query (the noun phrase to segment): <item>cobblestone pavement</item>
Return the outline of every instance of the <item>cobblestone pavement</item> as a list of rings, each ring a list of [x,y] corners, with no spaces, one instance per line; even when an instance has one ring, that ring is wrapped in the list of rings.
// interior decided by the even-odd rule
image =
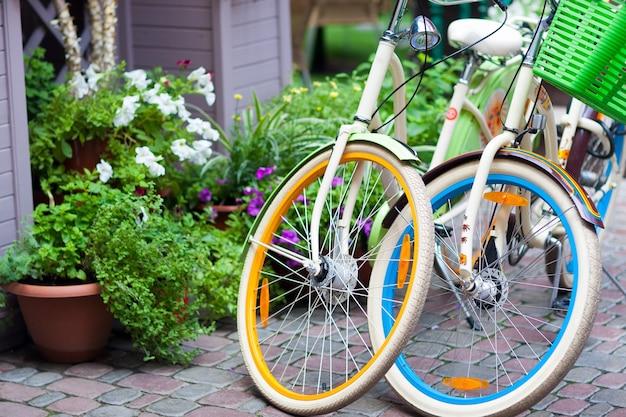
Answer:
[[[33,346],[28,345],[17,350],[0,353],[0,417],[86,416],[101,417],[217,416],[222,417],[266,416],[283,416],[287,415],[267,403],[254,388],[241,359],[235,326],[231,323],[220,323],[218,329],[209,336],[203,336],[194,343],[203,351],[190,366],[182,367],[143,362],[141,356],[131,350],[128,339],[118,336],[112,337],[106,352],[97,361],[75,365],[64,365],[42,362]],[[524,415],[531,417],[558,416],[626,416],[626,372],[626,298],[605,274],[599,311],[592,334],[576,365],[554,391]],[[626,286],[626,185],[623,184],[619,207],[602,243],[604,268]],[[390,390],[382,380],[367,394],[352,404],[330,415],[338,417],[367,416],[393,417],[414,415]]]

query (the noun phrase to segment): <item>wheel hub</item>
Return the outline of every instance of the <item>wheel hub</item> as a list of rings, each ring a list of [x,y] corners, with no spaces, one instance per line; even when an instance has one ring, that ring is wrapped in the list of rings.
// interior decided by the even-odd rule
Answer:
[[[331,304],[338,304],[348,299],[355,287],[358,280],[358,266],[356,261],[352,256],[346,255],[339,255],[338,257],[332,258],[325,256],[321,257],[322,264],[320,273],[311,277],[311,282],[312,286],[320,295],[323,300]]]
[[[509,283],[504,273],[498,268],[489,267],[481,270],[479,274],[475,279],[474,288],[471,293],[477,306],[488,311],[496,306],[502,307],[508,298],[509,288]]]

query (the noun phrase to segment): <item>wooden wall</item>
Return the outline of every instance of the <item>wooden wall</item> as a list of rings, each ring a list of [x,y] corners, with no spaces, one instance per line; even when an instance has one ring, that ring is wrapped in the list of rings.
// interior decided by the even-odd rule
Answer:
[[[0,4],[0,253],[1,255],[17,236],[17,231],[24,216],[32,210],[32,198],[25,96],[19,0],[2,0]]]
[[[127,61],[129,68],[147,68],[158,66],[177,72],[176,61],[190,59],[192,68],[202,66],[214,74],[217,100],[210,112],[222,126],[229,124],[237,106],[233,96],[237,92],[249,100],[252,88],[263,100],[276,94],[290,81],[291,71],[290,27],[289,1],[281,0],[181,0],[174,2],[167,0],[130,0],[120,3],[120,38],[124,40],[119,49],[121,58]]]

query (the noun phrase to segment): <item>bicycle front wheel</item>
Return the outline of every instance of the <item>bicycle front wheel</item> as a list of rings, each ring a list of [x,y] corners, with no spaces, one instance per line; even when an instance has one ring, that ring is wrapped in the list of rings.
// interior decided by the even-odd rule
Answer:
[[[401,161],[386,149],[370,143],[350,142],[347,146],[325,203],[319,232],[321,271],[317,274],[306,268],[306,260],[311,259],[309,241],[312,209],[331,153],[330,149],[312,156],[284,181],[276,191],[251,235],[240,286],[238,306],[238,327],[242,354],[250,375],[263,395],[276,406],[290,413],[307,415],[331,412],[351,402],[380,380],[396,358],[408,336],[409,326],[391,326],[381,343],[383,348],[373,351],[368,330],[368,312],[365,301],[370,295],[370,264],[385,240],[402,238],[391,230],[407,230],[403,255],[408,275],[415,278],[407,281],[411,288],[420,276],[428,280],[432,272],[433,242],[432,212],[423,182],[412,163]],[[426,286],[415,286],[415,291],[407,291],[399,317],[415,321],[424,302]],[[397,199],[406,199],[408,203],[401,216],[396,216],[394,228],[371,233],[373,221],[386,216]],[[350,185],[358,178],[359,193],[352,218],[340,221],[348,200]]]
[[[474,233],[474,277],[483,282],[480,291],[465,289],[459,274],[459,249],[467,199],[478,165],[478,160],[463,163],[438,176],[424,176],[435,215],[436,234],[435,267],[428,294],[420,319],[406,347],[386,376],[390,385],[407,403],[423,414],[435,416],[495,416],[514,415],[527,409],[550,392],[573,366],[584,346],[592,327],[597,308],[601,278],[598,239],[592,225],[583,220],[569,194],[544,170],[516,159],[498,156],[492,165]],[[385,282],[379,286],[391,289],[397,273],[397,263],[381,260],[375,266],[372,276]],[[387,331],[395,313],[391,295],[383,297],[380,312],[370,314],[380,320],[372,326]],[[566,270],[573,276],[572,288],[560,287],[558,271]],[[498,229],[500,238],[492,237]]]

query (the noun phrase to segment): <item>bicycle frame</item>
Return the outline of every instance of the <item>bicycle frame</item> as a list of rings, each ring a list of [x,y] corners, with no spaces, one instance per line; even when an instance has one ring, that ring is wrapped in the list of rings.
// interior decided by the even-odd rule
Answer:
[[[319,230],[324,201],[331,189],[332,181],[351,134],[364,133],[377,128],[381,125],[380,117],[376,112],[377,102],[387,71],[390,66],[394,83],[402,84],[403,76],[401,63],[394,51],[403,34],[398,32],[399,23],[406,8],[407,0],[397,0],[387,29],[380,39],[354,119],[352,124],[342,126],[336,139],[329,163],[323,176],[318,195],[315,200],[311,222],[311,260],[304,265],[312,274],[318,274],[320,270],[320,253]],[[347,233],[341,232],[348,228],[356,202],[365,166],[359,166],[356,180],[352,182],[348,194],[347,204],[344,209],[342,217],[338,223],[340,230],[336,231],[340,237],[342,253],[347,253],[348,249]],[[400,132],[406,143],[406,119],[401,119],[400,125]],[[394,108],[399,112],[403,105],[403,98],[394,99]],[[396,97],[406,97],[402,88],[396,93]]]

